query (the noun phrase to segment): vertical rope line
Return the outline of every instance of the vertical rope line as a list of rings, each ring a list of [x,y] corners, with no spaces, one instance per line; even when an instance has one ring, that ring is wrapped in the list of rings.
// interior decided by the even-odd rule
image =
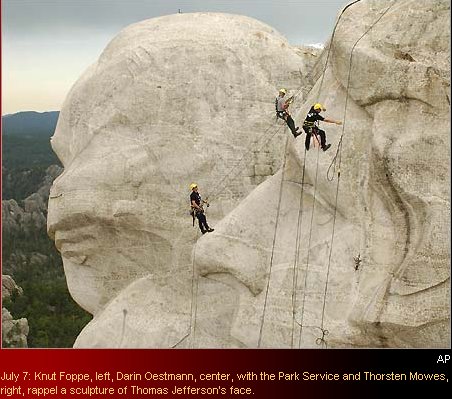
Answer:
[[[319,164],[319,155],[320,149],[318,148],[317,154],[315,179],[312,211],[310,225],[307,259],[304,280],[303,296],[301,313],[299,337],[298,347],[300,348],[303,328],[304,310],[305,305],[307,281],[309,265],[311,240],[312,236],[312,229],[315,206],[315,201]],[[360,0],[356,0],[345,7],[340,14],[334,27],[331,39],[328,45],[327,55],[323,69],[322,75],[317,94],[317,102],[323,85],[324,79],[328,65],[331,51],[334,40],[335,31],[342,16],[346,9]],[[292,345],[293,345],[295,322],[295,311],[294,309],[296,301],[296,290],[295,292],[293,302],[292,339]],[[300,245],[299,240],[300,235],[299,231],[301,228],[301,223],[297,227],[297,241],[296,245],[298,248],[295,262],[298,262],[299,250]],[[302,197],[303,195],[305,170],[306,154],[306,149],[305,151],[302,181]],[[302,205],[302,200],[300,200],[300,206],[299,213],[303,211],[301,209]],[[298,266],[295,279],[298,280]],[[294,281],[294,285],[298,283]],[[314,133],[314,138],[316,138]]]
[[[266,310],[270,283],[273,264],[275,246],[280,213],[282,198],[283,185],[284,181],[288,148],[289,140],[289,135],[286,139],[283,164],[281,176],[281,181],[280,186],[278,203],[276,215],[275,226],[273,238],[271,255],[267,281],[266,290],[263,309],[260,326],[258,342],[258,348],[260,348],[262,339],[263,328]]]
[[[120,341],[118,347],[118,348],[122,348],[125,335],[126,321],[127,311],[124,307],[123,312],[123,319],[121,335]]]
[[[346,91],[346,95],[344,109],[344,121],[342,127],[341,134],[337,150],[335,155],[327,171],[327,179],[331,182],[334,178],[336,167],[336,162],[339,152],[342,147],[342,142],[345,130],[346,116],[348,103],[350,82],[351,82],[351,71],[352,65],[353,53],[357,45],[363,37],[367,35],[370,31],[381,19],[395,4],[395,0],[394,3],[389,6],[372,24],[357,40],[352,47],[349,60],[348,75],[347,80]],[[330,170],[332,167],[332,173],[330,176]],[[340,166],[339,164],[338,170],[340,170]]]
[[[197,308],[198,296],[198,289],[199,279],[196,275],[195,270],[195,262],[197,243],[199,241],[196,241],[193,249],[192,266],[192,277],[191,298],[190,313],[191,315],[190,320],[189,333],[191,337],[190,344],[190,348],[194,348],[196,335]],[[196,237],[198,240],[198,231]]]
[[[296,246],[294,257],[293,278],[292,301],[292,321],[291,344],[291,348],[295,347],[294,346],[294,340],[295,326],[296,306],[298,279],[298,265],[300,246],[300,237],[302,221],[303,213],[302,209],[303,203],[304,185],[304,181],[306,161],[306,154],[307,150],[305,149],[302,175],[300,195],[298,217],[297,223]]]
[[[212,194],[209,195],[208,198],[215,198],[222,193],[226,186],[223,187],[223,189],[217,192],[216,190],[232,173],[242,162],[247,155],[251,154],[254,148],[248,148],[248,149],[239,160],[225,175],[214,187],[212,190]],[[276,130],[271,132],[271,136],[266,140],[267,136],[267,132],[274,126],[272,125],[265,130],[263,134],[261,134],[261,138],[259,141],[264,137],[264,144],[258,148],[257,152],[259,152],[281,129],[284,125],[279,126]],[[232,177],[236,177],[240,171]]]
[[[303,329],[304,309],[305,305],[306,293],[307,281],[310,257],[312,233],[313,220],[315,211],[315,204],[317,184],[319,164],[319,160],[320,148],[318,148],[317,153],[316,171],[315,176],[313,198],[313,202],[311,214],[310,227],[308,243],[308,248],[306,265],[304,282],[303,297],[301,315],[300,323],[299,342],[299,348],[301,344],[302,333]]]
[[[331,49],[333,44],[334,38],[338,24],[344,12],[350,7],[361,0],[356,0],[345,6],[339,15],[334,27],[333,30],[330,42],[328,44],[328,50],[326,59],[324,67],[322,73],[321,83],[320,84],[317,96],[317,100],[318,99],[321,89],[323,85],[324,77],[327,69],[330,56]]]
[[[280,189],[273,241],[272,246],[272,250],[263,311],[260,328],[258,347],[261,345],[263,327],[268,298],[269,288],[273,263],[275,245],[281,205],[287,155],[288,138],[287,136],[286,141],[284,158]],[[319,155],[319,150],[318,148],[317,156],[313,203],[311,218],[308,249],[304,287],[304,291],[300,327],[299,346],[301,341],[307,281],[307,274],[309,266],[310,250],[312,235],[313,218],[315,211],[315,203],[316,189],[318,177]],[[196,245],[195,245],[192,270],[192,298],[191,311],[194,321],[190,320],[190,326],[193,334],[192,345],[194,341],[196,328],[198,279],[195,279],[195,274],[194,269]],[[351,62],[354,48],[357,44],[383,16],[394,5],[391,5],[378,19],[358,40],[354,45],[351,52],[349,74],[346,100],[344,116],[344,123],[338,147],[338,151],[333,160],[334,162],[339,152],[339,169],[341,162],[341,154],[342,142],[345,126],[345,121],[348,98],[348,90],[350,79]],[[336,193],[336,199],[333,226],[332,238],[331,242],[327,275],[322,313],[322,327],[323,335],[325,335],[325,330],[323,330],[324,314],[328,281],[333,243],[335,224],[337,212],[337,203],[340,173],[339,171]],[[345,7],[342,11],[334,28],[331,40],[328,47],[327,56],[320,83],[318,93],[320,93],[323,83],[329,59],[335,32],[339,21],[342,15],[348,7],[360,1],[356,0]],[[302,210],[303,186],[306,156],[305,157],[303,169],[302,190],[300,198],[299,221],[297,228],[297,233],[296,254],[299,255],[299,239],[301,226]],[[249,149],[242,157],[234,168],[218,183],[216,187],[226,179],[232,171],[245,157],[250,151]],[[293,292],[292,296],[293,310],[293,324],[295,321],[295,313],[294,309],[296,300],[296,293]],[[297,281],[297,268],[294,264],[294,283],[293,287],[296,287]],[[276,133],[275,133],[263,144],[265,145]],[[196,291],[196,300],[193,299]],[[293,332],[292,334],[292,346],[293,344]]]
[[[304,181],[307,150],[305,148],[304,156],[304,160],[302,176],[302,184],[299,210],[296,239],[296,246],[294,264],[293,291],[292,292],[292,325],[291,348],[294,344],[295,318],[296,296],[297,298],[296,289],[298,282],[298,262],[300,246],[300,235],[302,214],[302,210],[304,186]],[[314,201],[312,210],[310,228],[308,249],[306,269],[304,279],[303,299],[302,304],[300,327],[299,342],[298,346],[301,346],[301,337],[302,333],[305,301],[306,297],[307,275],[309,267],[309,262],[310,246],[312,234],[312,226],[315,202],[316,186],[318,174],[319,158],[319,148],[317,154],[316,171],[314,189]],[[327,55],[323,69],[319,86],[317,93],[317,102],[323,85],[325,74],[327,69],[335,33],[339,21],[342,15],[348,7],[361,0],[356,0],[356,1],[346,6],[340,14],[333,30],[332,37],[328,45]],[[312,133],[312,137],[318,141],[315,133]]]
[[[323,303],[322,309],[321,328],[324,332],[324,320],[326,304],[326,300],[328,289],[329,278],[333,246],[334,242],[334,236],[337,214],[337,208],[340,179],[340,172],[342,149],[343,138],[345,131],[347,108],[348,106],[349,90],[351,79],[351,75],[353,52],[359,42],[381,19],[395,4],[395,0],[360,37],[354,44],[351,50],[349,62],[348,75],[346,90],[346,95],[344,109],[344,121],[341,135],[336,155],[333,160],[335,170],[335,161],[337,156],[339,156],[338,171],[338,177],[335,197],[335,201],[333,221],[330,250],[329,253],[327,271],[327,276],[325,284]]]

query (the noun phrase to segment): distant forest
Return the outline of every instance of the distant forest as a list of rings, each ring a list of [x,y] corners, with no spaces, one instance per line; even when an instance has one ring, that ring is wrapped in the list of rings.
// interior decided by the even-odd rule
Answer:
[[[41,136],[25,136],[3,135],[2,140],[3,151],[2,156],[2,200],[13,199],[20,201],[37,191],[43,180],[47,167],[53,164],[61,165],[58,159],[51,149],[49,139],[49,137]]]
[[[57,157],[52,150],[50,144],[50,138],[54,133],[59,113],[55,112],[40,113],[32,112],[23,112],[2,117],[2,200],[13,199],[20,201],[37,191],[45,175],[45,170],[52,164],[61,165]]]

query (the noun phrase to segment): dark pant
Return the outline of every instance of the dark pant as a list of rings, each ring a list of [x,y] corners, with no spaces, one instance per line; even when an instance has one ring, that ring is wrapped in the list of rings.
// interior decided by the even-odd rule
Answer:
[[[306,133],[306,137],[305,144],[306,150],[309,150],[310,147],[311,137],[312,134],[316,134],[317,137],[320,136],[320,142],[322,149],[325,147],[326,143],[326,136],[325,131],[322,130],[315,127],[304,127],[303,125],[303,129]]]
[[[203,233],[209,229],[209,227],[206,220],[205,214],[202,212],[196,212],[196,216],[198,220],[200,229]]]
[[[293,135],[296,136],[297,134],[294,120],[292,118],[290,115],[284,112],[278,112],[277,114],[280,118],[285,120]]]

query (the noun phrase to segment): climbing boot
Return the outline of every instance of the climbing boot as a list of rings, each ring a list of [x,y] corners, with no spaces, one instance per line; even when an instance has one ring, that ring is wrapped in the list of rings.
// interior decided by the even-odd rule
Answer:
[[[322,151],[327,151],[331,146],[331,144],[329,144],[325,145],[322,149],[324,150]]]
[[[213,232],[214,230],[214,229],[209,227],[207,230],[207,232]]]

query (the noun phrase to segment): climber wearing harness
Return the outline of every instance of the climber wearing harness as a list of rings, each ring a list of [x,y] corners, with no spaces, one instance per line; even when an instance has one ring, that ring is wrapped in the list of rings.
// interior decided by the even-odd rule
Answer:
[[[208,226],[206,218],[204,213],[203,204],[209,205],[207,201],[202,199],[198,191],[198,187],[196,183],[191,183],[190,188],[192,191],[190,195],[191,213],[193,218],[197,218],[199,223],[199,227],[203,235],[207,232],[212,232],[215,230]]]
[[[331,119],[327,119],[320,115],[321,110],[326,111],[326,109],[320,103],[316,103],[310,109],[303,124],[303,129],[307,135],[305,143],[306,150],[309,150],[312,133],[317,141],[320,135],[320,144],[323,151],[328,150],[331,146],[331,144],[326,144],[326,136],[325,131],[319,129],[318,124],[320,120],[327,123],[334,123],[341,126],[342,122],[340,121],[336,121]]]
[[[293,97],[286,100],[284,98],[286,94],[286,89],[283,88],[279,90],[279,96],[275,99],[276,115],[280,118],[286,121],[287,124],[295,138],[303,132],[298,132],[299,127],[295,127],[295,123],[288,111],[288,107],[293,100]]]

